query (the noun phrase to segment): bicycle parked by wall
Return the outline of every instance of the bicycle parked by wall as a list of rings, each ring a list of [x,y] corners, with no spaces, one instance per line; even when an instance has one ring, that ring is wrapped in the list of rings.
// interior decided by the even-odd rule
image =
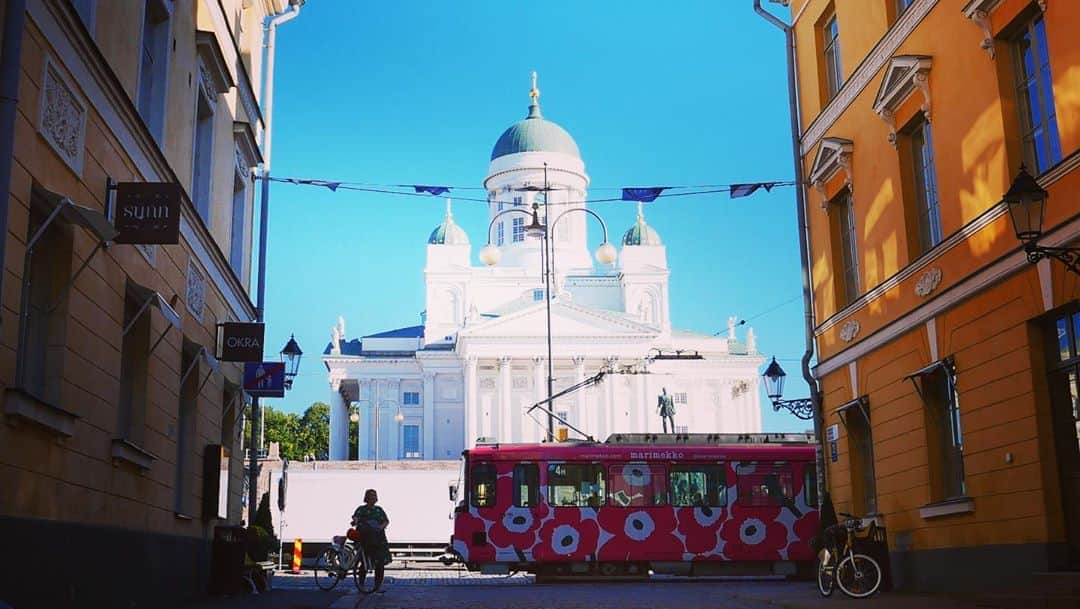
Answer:
[[[365,592],[364,587],[369,563],[361,542],[361,535],[356,528],[350,528],[345,536],[334,536],[330,547],[323,551],[316,560],[314,574],[317,586],[324,590],[331,590],[342,580],[352,574],[358,591]]]
[[[817,579],[819,591],[825,597],[830,596],[837,585],[848,596],[854,598],[866,598],[878,591],[882,582],[882,570],[877,561],[867,554],[857,552],[861,540],[873,539],[877,530],[876,522],[872,521],[867,527],[861,519],[849,514],[839,513],[846,520],[825,529],[824,547],[819,551],[819,558]]]

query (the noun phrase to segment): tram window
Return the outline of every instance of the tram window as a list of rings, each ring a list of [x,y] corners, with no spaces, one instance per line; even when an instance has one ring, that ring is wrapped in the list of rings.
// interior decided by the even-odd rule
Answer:
[[[538,468],[536,464],[528,464],[523,463],[515,465],[513,472],[514,505],[522,507],[535,507],[539,502],[538,498],[539,492],[539,479]]]
[[[672,466],[669,474],[672,505],[680,507],[725,507],[727,503],[726,480],[725,467],[720,464],[715,465],[702,465]]]
[[[751,462],[744,462],[737,465],[738,480],[737,484],[739,504],[749,506],[779,506],[791,502],[793,497],[793,475],[785,463]]]
[[[667,505],[667,498],[664,465],[641,463],[615,464],[609,467],[608,505],[620,507],[641,507]]]
[[[816,468],[816,464],[810,463],[804,466],[804,489],[806,504],[814,507],[818,506],[818,486]]]
[[[605,479],[603,466],[590,464],[559,463],[549,465],[548,478],[548,504],[558,507],[601,507],[605,496]]]
[[[471,501],[473,506],[478,507],[492,507],[496,505],[496,493],[497,475],[494,465],[488,464],[473,466],[471,473]]]

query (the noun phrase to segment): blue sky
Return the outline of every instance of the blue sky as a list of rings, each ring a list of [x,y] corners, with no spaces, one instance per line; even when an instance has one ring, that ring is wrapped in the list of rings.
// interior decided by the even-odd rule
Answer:
[[[492,146],[504,129],[527,114],[530,71],[537,70],[544,116],[568,129],[579,145],[591,180],[590,199],[612,197],[619,187],[706,184],[792,179],[782,34],[753,13],[751,0],[604,2],[418,1],[372,3],[314,0],[305,5],[299,17],[278,29],[272,175],[385,184],[438,184],[480,187]],[[274,183],[271,198],[267,301],[268,345],[281,346],[293,332],[307,355],[288,398],[268,401],[273,407],[300,412],[315,400],[329,401],[329,385],[320,357],[338,315],[345,316],[349,338],[418,323],[423,305],[423,268],[427,235],[444,217],[444,200],[342,191]],[[662,199],[646,207],[647,219],[665,241],[671,273],[671,315],[675,327],[709,333],[725,330],[729,314],[750,320],[762,354],[777,356],[789,374],[789,397],[806,395],[796,361],[803,351],[799,268],[793,187],[731,201],[726,194]],[[471,237],[474,259],[483,243],[487,217],[483,203],[459,202],[454,216]],[[592,204],[617,236],[632,224],[636,209],[632,203]],[[767,431],[803,431],[810,425],[766,408],[764,425]],[[591,246],[599,245],[599,228],[589,225]]]

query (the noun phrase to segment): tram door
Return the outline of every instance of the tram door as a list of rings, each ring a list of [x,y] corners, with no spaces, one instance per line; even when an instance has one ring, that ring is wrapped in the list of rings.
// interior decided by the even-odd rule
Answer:
[[[1056,319],[1053,329],[1056,338],[1051,343],[1054,352],[1050,354],[1048,365],[1050,398],[1052,413],[1052,426],[1060,479],[1067,540],[1070,551],[1070,568],[1080,570],[1080,311]]]

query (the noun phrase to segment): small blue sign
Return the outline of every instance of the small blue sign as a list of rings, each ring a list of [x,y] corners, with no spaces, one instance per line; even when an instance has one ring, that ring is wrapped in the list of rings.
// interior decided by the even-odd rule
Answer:
[[[838,462],[838,441],[829,441],[830,451],[830,457],[832,462]]]
[[[245,363],[243,379],[243,388],[250,395],[254,397],[274,397],[279,398],[284,397],[285,387],[285,364],[281,362],[249,362]]]

